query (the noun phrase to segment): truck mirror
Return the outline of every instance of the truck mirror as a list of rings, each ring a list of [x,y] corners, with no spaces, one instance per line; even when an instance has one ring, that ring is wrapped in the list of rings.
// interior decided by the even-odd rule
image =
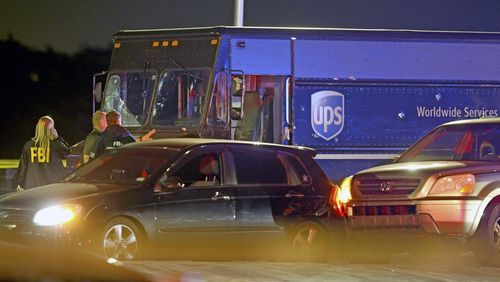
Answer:
[[[100,103],[102,102],[103,98],[103,93],[105,86],[107,78],[108,72],[106,71],[102,71],[104,72],[94,74],[93,77],[93,84],[92,82],[93,88],[93,92],[94,110],[95,112],[95,103],[101,104]]]
[[[97,82],[95,86],[94,85],[93,94],[94,98],[97,103],[101,103],[102,99],[102,93],[103,91],[102,86],[102,82]]]

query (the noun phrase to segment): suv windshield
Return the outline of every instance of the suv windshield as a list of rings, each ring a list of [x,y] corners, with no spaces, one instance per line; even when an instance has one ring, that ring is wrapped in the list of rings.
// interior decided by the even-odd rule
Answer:
[[[140,126],[144,125],[147,120],[148,113],[156,79],[156,74],[142,70],[130,71],[117,72],[110,74],[104,95],[104,100],[102,108],[105,113],[114,110],[120,112],[123,126],[132,127]]]
[[[134,185],[142,182],[148,177],[169,161],[177,151],[172,149],[156,148],[136,148],[132,149],[117,150],[109,154],[106,154],[90,162],[69,175],[65,180],[72,182],[84,182],[88,183],[99,182],[104,182],[126,184]]]
[[[399,158],[397,162],[424,161],[434,161],[438,160],[445,161],[457,160],[468,161],[500,161],[500,124],[485,124],[459,124],[440,127],[424,137]]]
[[[207,90],[210,73],[210,69],[206,68],[202,69],[166,70],[161,74],[155,103],[153,111],[152,120],[153,125],[166,126],[195,126],[199,124],[203,109],[207,99]]]

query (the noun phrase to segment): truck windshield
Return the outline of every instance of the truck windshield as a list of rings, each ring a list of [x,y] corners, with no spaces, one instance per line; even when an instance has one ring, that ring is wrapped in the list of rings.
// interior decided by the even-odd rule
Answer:
[[[462,124],[460,125],[453,125],[441,127],[435,130],[420,140],[404,154],[398,160],[398,162],[423,161],[450,161],[454,160],[465,161],[500,161],[500,125],[496,124]]]
[[[120,112],[122,119],[122,126],[135,127],[144,125],[148,117],[148,113],[157,75],[152,72],[141,70],[131,71],[114,72],[110,74],[104,95],[104,99],[102,109],[106,112],[113,110]]]
[[[200,119],[206,102],[208,82],[210,78],[211,72],[209,68],[195,69],[185,69],[178,70],[166,70],[161,73],[158,85],[157,95],[153,110],[152,121],[153,125],[166,126],[184,126],[182,127],[196,126],[200,123]]]

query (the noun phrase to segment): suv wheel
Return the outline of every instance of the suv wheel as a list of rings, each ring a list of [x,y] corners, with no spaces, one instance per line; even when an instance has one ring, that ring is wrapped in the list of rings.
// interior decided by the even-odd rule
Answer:
[[[475,247],[475,252],[481,262],[486,265],[500,266],[500,204],[496,204],[487,208],[484,218],[480,225],[475,238],[476,242]]]

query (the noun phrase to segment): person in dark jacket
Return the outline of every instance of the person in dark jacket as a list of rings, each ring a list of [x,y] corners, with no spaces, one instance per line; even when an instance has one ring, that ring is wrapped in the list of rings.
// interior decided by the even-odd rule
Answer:
[[[108,150],[119,147],[125,144],[129,143],[136,142],[135,137],[125,128],[121,126],[121,116],[119,112],[112,110],[106,114],[106,118],[108,126],[102,133],[97,144],[96,154],[96,158],[104,153]]]
[[[137,142],[136,138],[125,128],[121,126],[121,116],[119,112],[112,110],[106,114],[107,128],[103,131],[101,136],[98,141],[97,146],[95,157],[96,158],[101,155],[107,151],[121,146],[128,143]],[[143,136],[138,138],[138,141],[145,141],[149,140],[154,133],[156,133],[156,129],[153,129]]]
[[[83,156],[83,164],[87,163],[89,160],[94,159],[96,155],[97,145],[103,131],[107,128],[106,113],[102,111],[97,111],[93,114],[92,119],[93,129],[87,136],[84,143]]]
[[[48,116],[43,116],[38,121],[35,131],[35,137],[26,142],[23,148],[18,168],[14,180],[14,184],[18,191],[56,182],[62,179],[67,172],[63,164],[63,160],[69,154],[69,147],[62,137],[58,136],[57,131],[54,126],[54,120]]]

